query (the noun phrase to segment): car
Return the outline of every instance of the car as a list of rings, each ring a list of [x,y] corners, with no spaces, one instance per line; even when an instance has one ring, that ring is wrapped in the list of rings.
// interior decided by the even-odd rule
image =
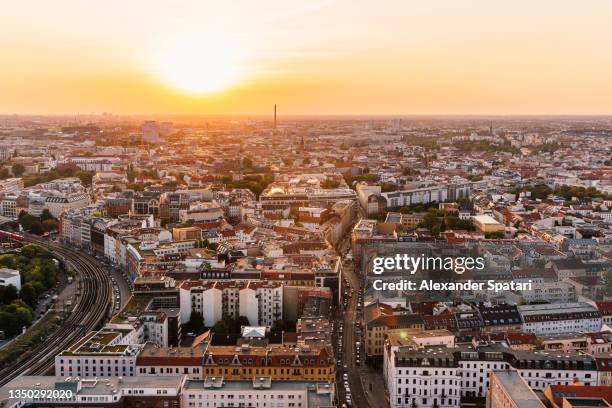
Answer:
[[[348,380],[348,374],[346,373],[343,374],[343,379],[346,380]]]

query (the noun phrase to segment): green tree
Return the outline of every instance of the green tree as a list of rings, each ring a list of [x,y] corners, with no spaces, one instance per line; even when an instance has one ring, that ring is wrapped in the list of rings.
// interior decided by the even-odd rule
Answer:
[[[43,222],[47,220],[54,220],[55,218],[46,207],[42,212],[40,217],[40,221]]]
[[[57,220],[53,219],[47,219],[42,222],[42,228],[44,232],[48,232],[57,230],[58,223]]]
[[[214,333],[225,334],[230,334],[230,329],[227,322],[224,320],[219,320],[219,321],[215,323],[212,329]]]
[[[192,310],[189,321],[186,325],[187,330],[196,334],[196,335],[201,333],[204,329],[205,325],[204,324],[204,319],[201,313]]]
[[[27,306],[18,306],[15,310],[15,314],[17,318],[18,322],[21,327],[26,326],[26,327],[31,325],[33,318],[32,310],[26,305]]]
[[[17,289],[13,284],[5,286],[0,286],[0,304],[9,304],[18,298],[18,293]]]
[[[25,168],[23,164],[19,163],[16,163],[12,165],[11,169],[12,173],[15,177],[19,177],[22,176],[25,171]]]
[[[21,299],[31,307],[35,307],[38,301],[38,296],[37,292],[32,283],[25,283],[22,287],[19,295]]]
[[[20,332],[21,330],[17,317],[15,314],[8,311],[0,310],[0,327],[2,327],[5,332],[6,336],[12,336]]]

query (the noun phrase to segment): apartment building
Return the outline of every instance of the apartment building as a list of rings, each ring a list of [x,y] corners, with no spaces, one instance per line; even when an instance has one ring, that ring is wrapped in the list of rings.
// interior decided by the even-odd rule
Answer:
[[[602,314],[593,306],[583,302],[576,303],[523,305],[518,307],[520,313],[523,321],[523,332],[532,333],[538,335],[573,332],[598,332],[602,326]]]
[[[281,320],[283,316],[283,301],[284,291],[282,282],[260,281],[251,280],[239,281],[184,281],[179,288],[179,295],[182,321],[188,321],[192,310],[201,313],[207,326],[211,326],[224,317],[236,318],[240,316],[246,317],[252,326],[272,326],[276,320]]]
[[[386,206],[389,208],[401,207],[416,204],[426,204],[432,202],[443,202],[449,200],[456,200],[464,198],[469,198],[473,187],[472,183],[466,183],[458,184],[452,183],[450,184],[445,184],[391,192],[381,193],[381,195],[386,201]]]
[[[261,408],[267,407],[288,408],[318,408],[334,406],[335,390],[333,383],[329,382],[303,381],[275,381],[268,377],[255,377],[251,380],[237,381],[226,381],[224,377],[213,377],[209,376],[200,380],[187,380],[183,388],[181,408],[198,408],[203,407],[218,408],[231,406]]]
[[[489,389],[487,397],[487,408],[545,408],[545,406],[534,392],[516,370],[494,370],[490,372]]]
[[[414,402],[423,407],[458,407],[460,397],[486,397],[490,386],[489,372],[496,370],[515,370],[534,391],[542,391],[551,384],[566,385],[578,381],[586,385],[596,385],[598,380],[597,366],[593,357],[585,354],[577,353],[558,353],[539,351],[510,350],[497,344],[458,347],[453,349],[436,347],[416,348],[412,345],[408,346],[393,347],[389,343],[385,348],[383,367],[387,390],[391,397],[391,407],[411,407]]]
[[[3,403],[3,408],[18,408],[26,406],[47,407],[51,406],[80,407],[100,407],[117,408],[140,407],[158,407],[179,408],[185,377],[181,376],[122,377],[93,377],[87,378],[56,375],[57,376],[19,376],[0,389],[0,399]],[[10,390],[35,390],[37,389],[53,391],[43,400],[33,392],[18,398],[12,398]],[[68,390],[72,391],[72,396],[67,398],[64,392]]]
[[[251,380],[256,377],[268,377],[273,380],[296,381],[335,381],[335,361],[328,346],[308,346],[294,347],[286,345],[252,345],[247,342],[237,346],[209,345],[203,359],[204,377],[224,377],[227,381],[234,380]]]
[[[20,192],[24,188],[24,184],[22,178],[7,178],[9,179],[0,180],[0,193],[5,194],[15,194]]]
[[[135,371],[137,376],[142,377],[166,375],[180,375],[185,376],[190,379],[202,379],[202,363],[208,343],[201,342],[191,347],[161,347],[155,344],[148,342],[143,346],[142,350],[138,355],[135,362]]]
[[[84,377],[130,377],[136,375],[136,359],[142,347],[133,336],[132,330],[127,334],[121,331],[103,329],[96,332],[92,332],[74,345],[58,354],[55,358],[55,373],[63,377],[73,376]]]

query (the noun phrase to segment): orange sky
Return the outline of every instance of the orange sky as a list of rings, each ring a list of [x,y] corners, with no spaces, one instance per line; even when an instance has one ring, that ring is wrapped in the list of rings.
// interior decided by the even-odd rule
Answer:
[[[96,1],[10,1],[0,14],[0,113],[74,113],[107,112],[120,113],[253,114],[268,113],[276,102],[283,113],[297,114],[612,114],[612,1],[556,1],[538,0],[503,2],[473,0],[391,1],[172,1]]]

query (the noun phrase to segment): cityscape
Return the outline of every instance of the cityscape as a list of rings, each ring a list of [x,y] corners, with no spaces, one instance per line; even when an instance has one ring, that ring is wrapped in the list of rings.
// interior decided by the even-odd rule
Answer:
[[[612,4],[542,2],[385,2],[314,1],[310,2],[110,1],[100,5],[66,0],[55,2],[16,2],[0,15],[0,38],[5,39],[0,79],[0,408],[40,407],[219,408],[612,408],[612,55],[610,51]]]

